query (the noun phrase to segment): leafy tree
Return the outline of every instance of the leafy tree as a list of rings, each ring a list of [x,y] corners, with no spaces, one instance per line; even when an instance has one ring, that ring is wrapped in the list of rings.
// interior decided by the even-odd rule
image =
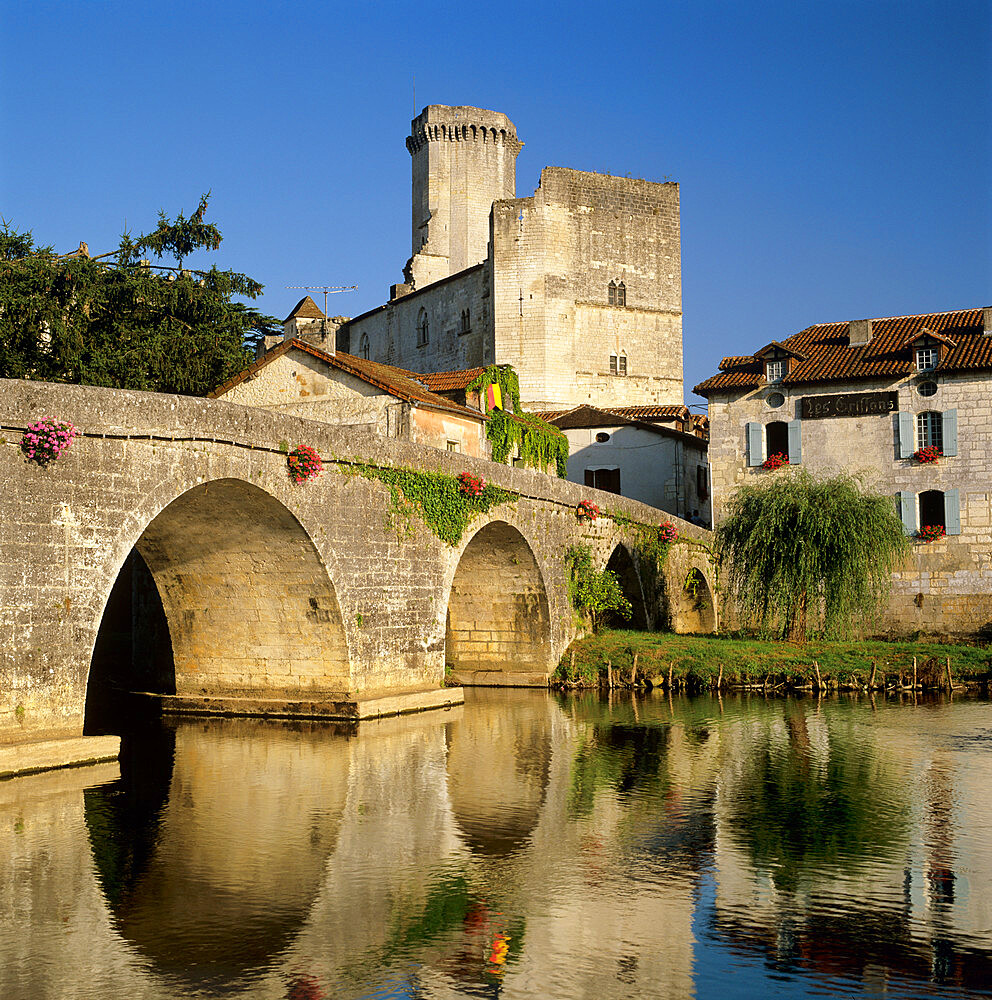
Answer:
[[[573,605],[583,616],[588,617],[592,630],[596,631],[599,620],[605,612],[614,611],[622,618],[629,619],[632,613],[632,607],[624,595],[621,585],[615,573],[608,569],[597,571],[593,568],[591,550],[588,545],[580,544],[570,548],[566,554],[566,563],[569,574],[569,587]]]
[[[198,249],[218,249],[222,237],[217,227],[204,221],[209,195],[204,195],[188,220],[181,212],[173,222],[161,214],[155,231],[135,239],[125,232],[116,252],[91,259],[83,247],[74,255],[57,255],[51,247],[35,245],[31,232],[19,233],[6,222],[0,223],[0,376],[198,395],[204,394],[249,364],[257,338],[276,331],[276,321],[233,297],[256,298],[263,286],[244,274],[211,266],[206,272],[184,269],[183,260]],[[139,257],[149,251],[158,258],[173,257],[179,266],[153,265]]]
[[[832,478],[818,478],[801,469],[765,482],[740,486],[731,498],[725,520],[716,528],[721,561],[728,571],[727,579],[742,616],[756,623],[763,631],[777,631],[795,640],[804,641],[815,627],[826,635],[839,634],[855,624],[868,624],[880,609],[889,592],[892,572],[908,547],[892,498],[872,492],[857,475],[842,474]]]

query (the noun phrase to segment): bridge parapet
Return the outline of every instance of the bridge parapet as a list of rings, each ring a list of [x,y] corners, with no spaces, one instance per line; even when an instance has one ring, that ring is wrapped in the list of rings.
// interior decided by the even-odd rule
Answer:
[[[477,668],[519,659],[529,676],[547,675],[575,633],[563,558],[568,545],[587,540],[605,560],[631,532],[629,526],[603,517],[593,525],[578,523],[574,510],[582,498],[633,521],[651,525],[668,516],[643,504],[533,472],[305,419],[220,401],[69,385],[0,380],[0,739],[82,730],[91,666],[102,642],[122,654],[107,637],[116,583],[128,558],[153,579],[172,648],[175,694],[329,701],[438,688],[444,681],[446,643],[457,632],[465,662],[473,657]],[[475,519],[458,545],[446,545],[418,518],[403,522],[387,485],[361,474],[362,466],[402,467],[454,476],[466,470],[512,493],[514,498]],[[45,469],[25,460],[18,449],[21,431],[42,416],[71,420],[80,435],[62,458]],[[302,444],[313,446],[329,464],[323,476],[304,484],[291,483],[283,451]],[[452,588],[466,596],[461,611],[500,606],[502,611],[449,623]],[[708,531],[678,521],[682,536],[705,541]],[[138,579],[131,598],[141,604]],[[484,618],[492,627],[470,627]]]

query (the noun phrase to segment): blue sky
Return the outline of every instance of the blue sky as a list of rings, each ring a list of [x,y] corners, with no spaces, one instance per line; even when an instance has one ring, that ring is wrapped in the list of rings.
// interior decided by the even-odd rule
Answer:
[[[282,319],[301,294],[284,285],[359,284],[359,291],[335,296],[329,311],[353,316],[383,301],[410,253],[410,163],[403,143],[415,110],[429,103],[470,104],[506,112],[525,144],[517,162],[517,196],[531,195],[545,164],[679,182],[681,189],[686,394],[727,354],[744,353],[817,322],[992,305],[992,4],[985,2],[860,2],[531,4],[411,3],[60,3],[7,0],[0,17],[0,216],[64,252],[86,239],[93,253],[113,248],[125,223],[134,232],[153,228],[158,210],[190,212],[202,191],[212,189],[211,214],[226,239],[215,259],[266,284],[260,307]]]

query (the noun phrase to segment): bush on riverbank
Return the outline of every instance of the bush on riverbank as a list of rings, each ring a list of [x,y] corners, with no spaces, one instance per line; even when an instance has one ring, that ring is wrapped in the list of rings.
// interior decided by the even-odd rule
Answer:
[[[811,640],[801,646],[785,642],[725,636],[615,631],[603,632],[576,640],[566,651],[552,678],[552,685],[562,686],[608,684],[607,667],[609,663],[616,685],[645,684],[663,687],[669,684],[681,690],[694,691],[736,687],[785,688],[796,689],[817,687],[817,668],[822,688],[911,686],[913,681],[913,660],[917,661],[917,685],[936,686],[946,682],[946,666],[948,658],[954,683],[987,683],[992,675],[992,648],[931,642],[869,640],[853,642]]]

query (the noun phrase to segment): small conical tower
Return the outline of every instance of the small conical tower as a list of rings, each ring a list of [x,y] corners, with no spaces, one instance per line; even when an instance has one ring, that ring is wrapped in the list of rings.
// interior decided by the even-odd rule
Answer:
[[[411,135],[405,140],[412,159],[412,258],[408,265],[408,277],[416,289],[480,262],[487,257],[490,212],[494,200],[515,198],[515,160],[523,144],[517,138],[514,124],[502,113],[472,107],[429,105],[411,123]]]

